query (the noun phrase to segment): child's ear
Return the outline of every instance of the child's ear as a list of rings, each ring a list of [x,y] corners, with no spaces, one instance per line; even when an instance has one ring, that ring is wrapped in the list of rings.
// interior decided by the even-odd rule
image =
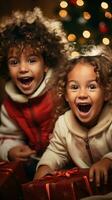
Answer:
[[[65,95],[65,99],[68,103],[68,97],[66,93]]]
[[[109,101],[110,100],[110,96],[112,96],[108,93],[109,94],[106,94],[104,99],[105,101]]]
[[[48,72],[49,67],[47,66],[45,66],[44,71],[44,72]]]

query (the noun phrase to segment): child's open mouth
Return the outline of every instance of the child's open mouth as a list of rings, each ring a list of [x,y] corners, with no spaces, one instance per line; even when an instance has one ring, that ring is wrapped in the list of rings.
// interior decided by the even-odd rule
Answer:
[[[23,84],[28,85],[33,81],[33,77],[20,77],[22,78],[18,78],[19,82],[21,82]]]
[[[77,106],[80,112],[84,112],[85,113],[89,112],[91,108],[91,104],[87,103],[81,103],[77,104]]]

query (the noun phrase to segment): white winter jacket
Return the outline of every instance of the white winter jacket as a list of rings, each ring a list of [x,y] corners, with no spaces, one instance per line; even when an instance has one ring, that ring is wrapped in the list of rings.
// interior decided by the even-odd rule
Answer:
[[[81,126],[80,125],[76,120],[71,110],[67,111],[64,115],[60,116],[55,125],[53,138],[51,139],[50,144],[38,164],[37,168],[41,165],[46,165],[50,166],[53,170],[61,168],[69,161],[70,157],[76,165],[82,168],[87,168],[91,166],[92,165],[89,152],[91,151],[91,154],[94,162],[96,162],[101,159],[105,157],[111,159],[112,159],[112,105],[107,104],[104,108],[102,112],[98,122],[93,128],[89,129],[87,129]]]

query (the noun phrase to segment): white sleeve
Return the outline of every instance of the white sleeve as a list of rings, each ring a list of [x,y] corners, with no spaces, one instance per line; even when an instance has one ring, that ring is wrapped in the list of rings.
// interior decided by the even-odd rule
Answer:
[[[112,124],[111,124],[105,135],[105,140],[107,144],[108,150],[108,152],[102,157],[104,158],[108,158],[112,160]]]
[[[38,164],[37,167],[37,168],[41,165],[47,165],[52,169],[54,170],[62,168],[69,160],[69,157],[66,146],[66,135],[64,130],[59,121],[59,119],[56,123],[53,133],[53,136],[48,147],[47,148],[47,149],[41,158],[41,159]]]
[[[1,159],[8,160],[7,154],[8,156],[8,151],[13,147],[24,143],[23,138],[23,136],[21,130],[15,125],[17,124],[14,124],[13,120],[9,117],[7,112],[4,106],[2,104],[1,109],[1,116],[0,133],[0,157]]]

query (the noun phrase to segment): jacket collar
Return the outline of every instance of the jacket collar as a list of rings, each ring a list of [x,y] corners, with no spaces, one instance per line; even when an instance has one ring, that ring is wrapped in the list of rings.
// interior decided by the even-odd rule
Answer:
[[[42,83],[41,84],[33,94],[29,96],[19,93],[18,92],[17,88],[15,86],[12,81],[7,82],[6,87],[5,85],[5,90],[6,92],[12,100],[17,102],[22,103],[28,102],[28,100],[36,97],[39,96],[43,95],[46,91],[46,84],[50,79],[52,74],[52,70],[50,69],[49,68],[48,72],[47,72],[45,77]]]
[[[108,103],[104,108],[99,119],[97,124],[93,127],[91,129],[87,129],[79,124],[75,118],[74,115],[71,110],[67,111],[64,115],[65,121],[69,130],[74,134],[80,137],[86,138],[89,137],[96,135],[105,130],[106,130],[106,129],[110,124],[111,126],[112,120],[112,104],[110,104]]]

